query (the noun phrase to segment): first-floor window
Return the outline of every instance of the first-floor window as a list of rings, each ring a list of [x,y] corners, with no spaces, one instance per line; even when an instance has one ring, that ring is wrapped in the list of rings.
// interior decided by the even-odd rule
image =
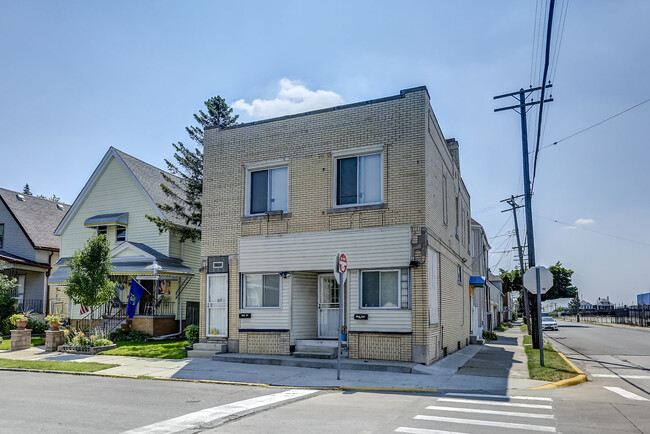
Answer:
[[[393,271],[363,271],[361,274],[361,298],[362,300],[361,307],[366,308],[400,308],[400,273],[397,269]]]
[[[244,276],[244,308],[271,307],[280,307],[280,278],[279,274],[249,274]]]

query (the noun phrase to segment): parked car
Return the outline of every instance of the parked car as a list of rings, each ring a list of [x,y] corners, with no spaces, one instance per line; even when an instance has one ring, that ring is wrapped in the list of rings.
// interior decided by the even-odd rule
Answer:
[[[558,325],[556,321],[551,317],[542,317],[542,329],[545,330],[558,330]]]

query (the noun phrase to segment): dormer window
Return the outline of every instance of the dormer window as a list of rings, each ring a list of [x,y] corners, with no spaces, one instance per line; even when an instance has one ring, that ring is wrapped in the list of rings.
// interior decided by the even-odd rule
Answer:
[[[97,226],[97,235],[107,235],[107,226]]]
[[[126,241],[127,235],[127,228],[118,226],[116,229],[116,242],[122,242]]]

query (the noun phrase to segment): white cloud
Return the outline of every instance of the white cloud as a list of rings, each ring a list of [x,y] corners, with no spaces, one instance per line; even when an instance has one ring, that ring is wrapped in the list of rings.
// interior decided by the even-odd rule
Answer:
[[[577,226],[583,225],[594,224],[595,222],[595,220],[588,218],[581,218],[579,219],[578,219],[573,223]]]
[[[276,97],[270,100],[256,99],[249,103],[242,99],[234,102],[231,106],[234,110],[246,113],[249,117],[257,119],[264,119],[309,111],[343,104],[343,98],[335,92],[323,90],[318,90],[314,91],[307,88],[298,81],[294,81],[284,78],[279,81],[280,89]]]

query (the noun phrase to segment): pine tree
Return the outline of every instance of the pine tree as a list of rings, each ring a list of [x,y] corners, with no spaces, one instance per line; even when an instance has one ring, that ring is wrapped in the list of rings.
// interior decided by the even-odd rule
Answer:
[[[199,125],[193,125],[186,128],[188,135],[197,145],[193,150],[187,147],[181,142],[173,143],[175,163],[165,160],[169,172],[181,178],[180,183],[163,173],[163,177],[166,183],[161,183],[161,188],[170,201],[165,204],[156,204],[164,212],[173,214],[183,220],[187,226],[180,226],[168,220],[153,216],[147,215],[148,219],[156,224],[161,233],[167,231],[173,231],[180,235],[181,242],[190,239],[195,241],[200,239],[201,235],[200,231],[202,215],[203,165],[203,150],[204,128],[218,126],[223,128],[237,123],[238,115],[232,115],[232,110],[223,98],[217,96],[211,98],[204,102],[207,113],[200,109],[198,114],[193,114],[194,118]],[[180,194],[175,192],[184,191]]]
[[[28,183],[26,183],[23,189],[23,194],[32,196],[32,192],[31,191]]]

